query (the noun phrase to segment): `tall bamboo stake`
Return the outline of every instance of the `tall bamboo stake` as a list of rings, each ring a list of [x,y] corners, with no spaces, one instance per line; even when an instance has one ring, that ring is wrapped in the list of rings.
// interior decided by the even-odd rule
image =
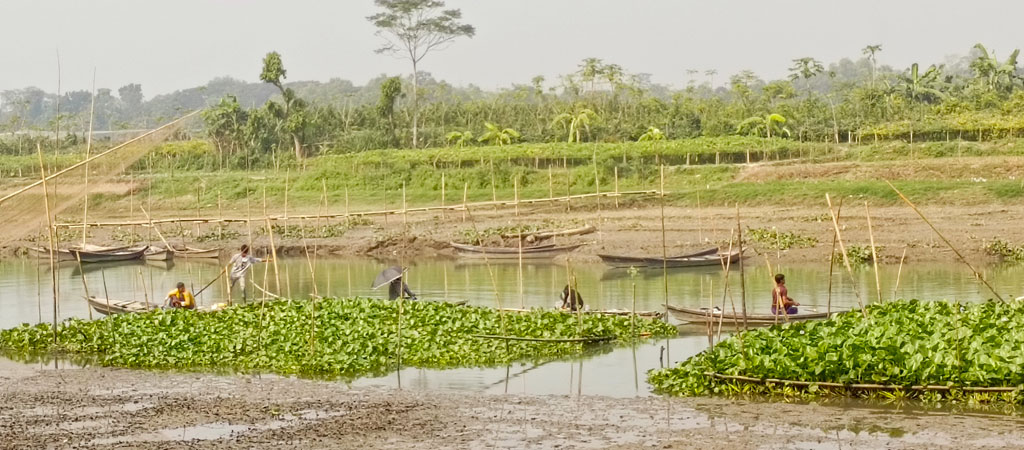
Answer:
[[[443,221],[446,217],[445,207],[446,187],[446,180],[445,174],[446,173],[442,172],[441,183],[441,217]]]
[[[830,255],[830,260],[828,284],[827,305],[827,313],[831,314],[832,284],[835,259],[835,250],[838,236],[834,231],[833,236],[832,249]],[[839,220],[841,213],[844,198],[841,197],[839,203],[836,213],[837,221]]]
[[[918,208],[891,183],[886,180],[886,183],[919,215],[922,219],[947,245],[958,257],[973,273],[1001,302],[1006,302],[988,282],[963,256],[951,243],[923,214]]]
[[[553,191],[553,177],[551,165],[549,164],[547,168],[548,169],[549,193],[549,198],[554,198]]]
[[[145,278],[142,269],[138,269],[138,274],[141,281],[145,302],[146,307],[146,311],[151,311],[151,306],[149,296],[149,290],[145,282]]]
[[[264,185],[263,194],[263,205],[265,221],[271,249],[271,255],[275,278],[275,284],[277,292],[280,293],[281,287],[281,282],[279,270],[277,262],[276,247],[274,243],[274,235],[267,211],[267,203],[266,188]]]
[[[563,157],[563,165],[565,174],[566,184],[566,212],[572,211],[570,206],[571,200],[571,176],[568,168],[567,161],[567,157]]]
[[[614,168],[614,205],[616,209],[619,207],[619,185],[618,168],[616,165]]]
[[[520,308],[525,308],[524,286],[523,279],[523,256],[522,233],[522,228],[520,224],[518,232],[518,282],[519,286]]]
[[[593,162],[595,185],[595,194],[597,201],[598,218],[599,224],[601,221],[601,214],[602,204],[600,192],[600,182],[597,164],[596,155],[596,149],[593,153]]]
[[[218,239],[223,239],[223,220],[222,195],[220,190],[218,189],[217,193],[218,215],[219,219],[218,226]]]
[[[94,120],[95,99],[96,95],[95,80],[96,71],[94,67],[90,111],[90,116],[85,158],[87,162],[91,151]],[[85,187],[83,213],[82,244],[84,249],[87,238],[87,227],[89,187],[89,166],[86,162],[84,181]],[[90,308],[90,320],[92,319],[91,310]]]
[[[908,248],[905,246],[901,257],[895,285],[893,291],[893,301],[895,301],[897,297],[897,293],[899,286],[901,278],[902,269],[906,254]]]
[[[519,197],[518,180],[518,176],[514,176],[514,196],[515,216],[518,217],[519,215]]]
[[[462,212],[462,222],[466,221],[467,212],[468,198],[468,181],[464,185],[463,193]]]
[[[737,201],[736,206],[737,236],[738,247],[741,254],[739,260],[741,292],[741,306],[743,318],[743,327],[745,331],[748,330],[747,313],[745,290],[745,283],[744,264],[742,254],[744,250],[744,244],[740,219],[739,203]]]
[[[866,320],[868,317],[864,302],[857,287],[857,283],[852,270],[847,252],[841,236],[840,229],[838,223],[838,217],[831,200],[829,194],[826,194],[826,200],[828,204],[833,225],[837,241],[838,241],[843,258],[844,265],[850,278],[851,285],[857,298],[863,316]]]
[[[697,208],[696,214],[697,218],[698,230],[698,243],[704,243],[703,235],[703,231],[702,220],[701,215],[702,215],[700,198],[700,194],[699,190],[696,194]]]
[[[56,230],[54,226],[54,220],[51,215],[46,177],[45,165],[43,159],[41,147],[41,143],[37,142],[37,151],[39,160],[42,182],[44,210],[46,214],[48,227],[49,253],[49,261],[52,285],[53,299],[53,339],[55,344],[57,341],[58,305],[59,297],[55,257],[56,249]]]
[[[872,223],[867,201],[864,202],[870,241],[876,286],[877,300],[881,304],[882,296],[880,282],[880,278],[878,266],[878,261],[875,242],[873,234]]]
[[[492,201],[494,206],[494,211],[497,212],[496,186],[495,181],[495,177],[493,159],[492,157],[490,160],[490,175],[491,179]]]
[[[407,206],[406,187],[405,181],[403,179],[402,186],[402,204],[403,224],[407,224],[408,222]]]
[[[664,177],[664,164],[659,165],[660,181],[659,189],[660,205],[660,219],[661,231],[663,271],[663,288],[664,310],[663,320],[668,323],[669,311],[669,295],[667,271],[667,246],[665,216],[665,200]],[[670,340],[666,340],[666,359],[671,363],[670,350]]]

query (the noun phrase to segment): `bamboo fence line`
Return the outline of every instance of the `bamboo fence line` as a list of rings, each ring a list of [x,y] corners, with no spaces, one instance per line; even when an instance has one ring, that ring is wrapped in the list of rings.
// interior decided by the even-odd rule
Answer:
[[[465,211],[469,208],[476,208],[490,206],[516,206],[520,204],[529,204],[567,202],[572,199],[578,199],[600,197],[615,197],[631,195],[657,195],[661,192],[657,190],[640,190],[634,191],[591,193],[535,199],[505,200],[489,201],[451,205],[376,210],[357,212],[350,212],[326,214],[294,215],[287,216],[283,215],[254,218],[191,217],[144,220],[138,220],[83,223],[58,223],[54,227],[70,229],[86,227],[145,226],[173,223],[205,223],[209,224],[226,223],[247,223],[252,221],[305,220],[330,219],[367,216],[384,216],[420,212],[443,211]]]
[[[795,386],[806,387],[814,385],[820,387],[859,390],[901,390],[924,391],[946,391],[961,390],[967,392],[1014,392],[1021,389],[1018,387],[981,387],[934,385],[914,385],[910,386],[896,385],[862,384],[863,383],[846,384],[830,382],[814,382],[768,378],[759,378],[736,375],[726,375],[713,372],[704,372],[704,375],[723,380],[740,381],[755,384],[786,384]]]

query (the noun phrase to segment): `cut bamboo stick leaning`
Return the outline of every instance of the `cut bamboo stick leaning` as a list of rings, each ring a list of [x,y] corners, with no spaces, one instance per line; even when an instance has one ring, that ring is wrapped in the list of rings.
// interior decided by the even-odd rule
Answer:
[[[913,209],[922,219],[947,245],[958,257],[973,273],[1001,302],[1006,302],[980,273],[974,268],[952,244],[924,215],[919,209],[890,182],[887,179],[886,182],[892,190]]]
[[[54,343],[57,343],[58,303],[59,294],[58,289],[55,252],[56,252],[56,229],[54,225],[55,220],[51,217],[51,213],[48,190],[46,182],[47,178],[43,158],[41,147],[41,143],[37,142],[37,150],[40,167],[41,183],[42,187],[44,208],[47,220],[47,235],[49,243],[49,263],[51,276],[53,297],[53,321],[52,326]]]
[[[878,264],[878,260],[872,226],[871,218],[867,201],[865,201],[865,211],[869,234],[874,272],[876,284],[877,302],[882,303],[882,297]]]
[[[859,292],[846,249],[844,244],[842,238],[838,222],[838,217],[831,200],[829,194],[826,194],[826,200],[829,207],[831,217],[836,237],[842,254],[844,265],[850,278],[851,285],[854,291],[861,309],[862,314],[866,319],[868,316],[864,302]]]
[[[901,278],[902,269],[906,254],[907,250],[906,245],[903,250],[902,257],[901,255],[900,262],[897,277],[893,291],[893,301],[897,300],[897,294]]]
[[[827,312],[831,314],[832,286],[835,257],[835,253],[837,242],[837,234],[834,230],[833,237],[832,248],[830,254],[830,259],[828,283],[827,304]],[[840,218],[844,198],[841,197],[839,203],[836,213],[837,222]]]

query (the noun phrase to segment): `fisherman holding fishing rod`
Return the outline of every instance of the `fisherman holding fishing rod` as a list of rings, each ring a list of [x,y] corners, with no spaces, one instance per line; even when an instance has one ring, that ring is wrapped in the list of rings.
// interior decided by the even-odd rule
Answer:
[[[240,281],[241,283],[243,302],[247,301],[246,288],[246,275],[248,271],[255,263],[268,261],[268,259],[254,257],[250,255],[250,246],[244,243],[240,248],[240,252],[232,257],[229,263],[231,270],[229,276],[230,283],[229,284],[228,299],[232,298],[232,291],[236,283]]]

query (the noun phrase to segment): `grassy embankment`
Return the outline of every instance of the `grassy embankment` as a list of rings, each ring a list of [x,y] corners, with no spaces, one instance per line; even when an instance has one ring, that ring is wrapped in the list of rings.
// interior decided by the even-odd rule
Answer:
[[[331,210],[341,211],[347,190],[352,211],[401,207],[403,183],[408,207],[434,205],[441,202],[441,179],[444,172],[446,204],[460,203],[466,185],[470,202],[491,200],[493,187],[497,199],[512,199],[517,178],[522,199],[595,192],[597,182],[602,192],[614,191],[617,170],[620,191],[655,189],[659,186],[659,162],[666,164],[665,185],[673,204],[694,205],[699,194],[703,204],[789,204],[801,202],[821,202],[825,193],[854,196],[884,205],[897,201],[882,179],[890,179],[915,201],[966,204],[998,203],[1024,198],[1020,157],[1024,154],[1024,140],[985,142],[935,142],[916,144],[893,142],[856,146],[802,143],[786,140],[730,137],[641,143],[603,144],[527,144],[499,147],[439,148],[416,150],[385,150],[322,156],[297,164],[293,160],[276,169],[220,170],[212,146],[202,141],[165,144],[131,168],[136,176],[151,183],[135,192],[143,197],[152,194],[156,209],[195,211],[198,191],[203,209],[216,208],[219,193],[229,210],[243,208],[247,194],[254,210],[261,209],[264,188],[272,210],[283,208],[287,178],[289,207],[313,211],[320,200],[325,181]],[[0,157],[0,172],[12,173],[38,171],[38,162],[26,157]],[[95,194],[93,208],[109,202],[126,202],[126,195]],[[74,159],[72,155],[61,155],[60,164]],[[745,165],[749,153],[753,166]]]

